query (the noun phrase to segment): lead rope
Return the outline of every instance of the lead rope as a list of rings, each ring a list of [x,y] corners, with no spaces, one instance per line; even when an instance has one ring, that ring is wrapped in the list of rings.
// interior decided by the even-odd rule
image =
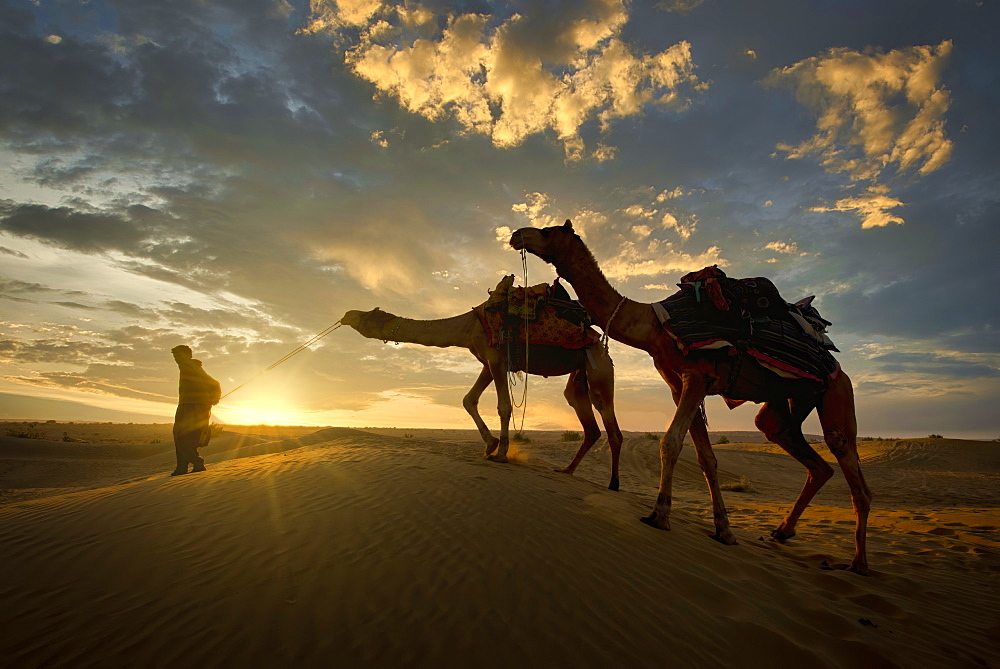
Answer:
[[[613,321],[619,310],[626,300],[624,295],[612,313],[608,321],[601,339],[604,348],[606,352],[608,351],[610,332],[611,324]]]
[[[513,408],[522,408],[521,429],[517,428],[516,421],[512,416],[512,422],[515,429],[515,433],[523,431],[525,420],[528,387],[529,347],[529,336],[528,329],[529,321],[527,313],[526,304],[528,297],[528,281],[527,254],[524,248],[520,250],[525,291],[525,300],[522,306],[522,314],[524,322],[524,334],[525,340],[524,347],[524,382],[520,404],[515,401],[513,388],[517,383],[517,375],[512,370],[514,359],[511,354],[511,341],[514,337],[508,337],[508,354],[507,358],[508,370],[508,390]]]
[[[343,325],[339,319],[338,321],[292,351],[265,368],[249,379],[220,397],[220,401],[248,384],[260,376],[276,367],[317,342]]]

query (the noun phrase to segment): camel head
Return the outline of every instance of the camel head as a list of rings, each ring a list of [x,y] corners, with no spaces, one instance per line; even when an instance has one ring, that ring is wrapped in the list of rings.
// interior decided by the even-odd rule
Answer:
[[[537,256],[547,263],[553,264],[555,259],[562,256],[569,243],[579,238],[574,231],[571,221],[567,220],[563,225],[544,228],[538,228],[528,227],[517,230],[512,234],[509,244],[516,250],[525,250]]]
[[[341,320],[341,324],[348,325],[364,336],[370,338],[378,338],[385,329],[388,323],[397,318],[396,316],[390,313],[383,311],[377,307],[370,311],[366,312],[355,310],[351,310],[345,313]]]

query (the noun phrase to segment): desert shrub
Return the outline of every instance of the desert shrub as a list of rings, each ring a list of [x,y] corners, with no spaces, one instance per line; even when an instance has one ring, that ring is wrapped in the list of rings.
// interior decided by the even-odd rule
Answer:
[[[565,442],[572,442],[577,441],[581,439],[581,435],[579,433],[572,431],[564,431],[561,436],[560,441]]]
[[[42,433],[38,430],[36,421],[14,427],[7,428],[6,433],[7,436],[32,439],[44,439]]]
[[[759,491],[755,488],[750,480],[745,476],[741,475],[738,481],[720,485],[721,489],[735,492],[758,493]]]
[[[653,440],[658,440],[660,439],[660,435],[650,432],[646,432],[643,436],[643,438]]]
[[[519,431],[515,433],[511,439],[511,441],[523,443],[531,443],[532,439],[523,433],[523,432]]]
[[[726,444],[730,443],[730,442],[729,438],[725,435],[720,435],[715,443],[720,444]]]
[[[210,426],[210,433],[212,438],[218,437],[224,432],[225,428],[224,424],[216,423],[212,423]]]
[[[932,434],[928,435],[928,438],[935,439],[942,439],[943,437],[942,435],[938,434]]]
[[[406,433],[404,432],[402,436],[404,437],[402,438],[412,438],[414,434],[410,433]]]

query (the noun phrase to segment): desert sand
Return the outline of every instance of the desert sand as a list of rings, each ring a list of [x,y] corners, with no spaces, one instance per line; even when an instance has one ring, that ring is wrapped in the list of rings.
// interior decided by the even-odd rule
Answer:
[[[528,432],[531,442],[514,444],[509,465],[486,461],[475,431],[329,428],[247,428],[224,432],[204,451],[209,471],[173,478],[169,426],[42,424],[50,440],[0,437],[0,630],[0,664],[12,667],[60,666],[641,667],[1000,667],[1000,512],[1000,443],[917,438],[863,443],[860,449],[874,500],[869,539],[870,577],[844,571],[852,554],[853,520],[848,489],[839,472],[808,509],[793,540],[781,545],[765,539],[802,487],[804,469],[766,442],[717,445],[723,484],[747,478],[755,492],[725,492],[739,546],[714,543],[708,494],[690,446],[678,462],[671,532],[656,531],[637,521],[652,505],[659,467],[656,441],[626,432],[619,493],[606,490],[610,460],[603,438],[573,476],[557,473],[577,449],[557,432]],[[92,443],[57,441],[63,434]]]

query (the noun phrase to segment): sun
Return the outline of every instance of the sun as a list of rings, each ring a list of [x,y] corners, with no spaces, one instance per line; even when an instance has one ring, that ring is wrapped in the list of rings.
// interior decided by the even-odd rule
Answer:
[[[226,424],[235,425],[316,425],[315,414],[298,410],[272,402],[260,403],[255,402],[221,406],[213,408],[213,421]]]

